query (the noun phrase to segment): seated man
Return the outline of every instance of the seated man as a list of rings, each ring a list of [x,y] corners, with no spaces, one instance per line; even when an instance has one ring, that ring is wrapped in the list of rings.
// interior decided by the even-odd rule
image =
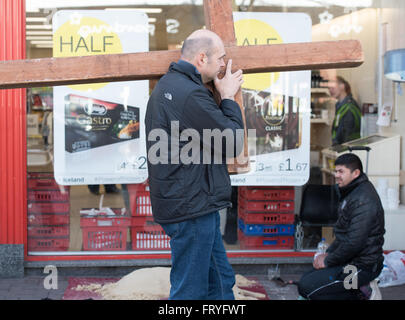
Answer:
[[[384,211],[379,197],[374,187],[363,172],[361,161],[355,154],[347,153],[337,158],[335,162],[335,177],[339,192],[338,219],[334,227],[335,239],[325,254],[318,255],[313,262],[313,270],[303,275],[298,286],[299,293],[304,299],[319,300],[346,300],[369,299],[381,299],[381,295],[374,279],[378,277],[383,267],[383,248],[385,230],[384,225]]]

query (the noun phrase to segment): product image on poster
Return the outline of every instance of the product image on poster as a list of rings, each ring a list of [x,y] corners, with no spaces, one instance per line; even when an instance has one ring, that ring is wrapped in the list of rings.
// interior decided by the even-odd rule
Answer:
[[[302,134],[299,118],[299,109],[300,99],[297,97],[288,97],[284,95],[246,89],[242,89],[243,102],[245,109],[245,114],[247,129],[256,129],[256,136],[255,141],[249,141],[249,143],[256,143],[256,154],[266,154],[299,148]]]
[[[131,106],[125,106],[121,104],[94,99],[88,97],[71,94],[65,96],[65,148],[67,152],[72,153],[91,149],[107,145],[139,138],[140,127],[139,108]]]

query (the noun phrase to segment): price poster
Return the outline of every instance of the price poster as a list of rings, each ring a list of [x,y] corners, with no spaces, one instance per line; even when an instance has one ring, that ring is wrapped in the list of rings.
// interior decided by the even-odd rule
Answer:
[[[147,179],[147,169],[144,118],[149,94],[149,81],[129,81],[127,82],[97,83],[54,87],[54,169],[56,181],[62,185],[70,185],[140,183]],[[148,18],[146,14],[138,11],[73,10],[63,10],[56,13],[53,19],[53,57],[60,57],[99,55],[144,52],[149,51]],[[83,65],[83,72],[92,67]],[[112,68],[108,64],[104,68]]]
[[[248,140],[251,168],[250,172],[231,176],[231,183],[235,186],[247,186],[251,185],[274,186],[299,186],[305,184],[309,178],[310,132],[310,71],[297,71],[293,72],[287,72],[252,74],[244,75],[244,83],[242,87],[243,104],[248,132]],[[312,22],[308,15],[299,13],[266,13],[236,12],[234,16],[236,38],[238,46],[284,44],[311,41]],[[253,128],[256,134],[250,133]]]

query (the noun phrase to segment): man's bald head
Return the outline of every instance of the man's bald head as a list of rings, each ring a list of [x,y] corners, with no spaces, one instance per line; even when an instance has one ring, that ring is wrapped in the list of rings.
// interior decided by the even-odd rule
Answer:
[[[208,30],[201,29],[192,33],[184,42],[181,52],[181,59],[193,64],[200,73],[203,82],[205,83],[214,80],[225,65],[224,61],[225,53],[225,49],[222,41],[218,35],[213,32]]]
[[[181,51],[181,58],[186,60],[190,60],[194,59],[197,54],[201,53],[205,53],[209,57],[211,57],[213,53],[218,46],[222,45],[222,41],[219,36],[215,33],[211,31],[203,29],[201,29],[193,32],[184,42]]]

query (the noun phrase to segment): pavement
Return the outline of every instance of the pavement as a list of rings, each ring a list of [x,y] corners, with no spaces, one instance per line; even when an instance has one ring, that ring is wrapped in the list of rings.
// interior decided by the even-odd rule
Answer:
[[[61,300],[68,285],[68,275],[58,276],[57,289],[45,289],[44,282],[46,275],[41,276],[35,275],[28,275],[23,278],[15,279],[0,279],[0,300],[40,300],[44,299]],[[246,277],[255,277],[263,286],[265,288],[270,300],[296,300],[298,297],[297,287],[293,285],[282,286],[276,282],[268,279],[267,275],[259,274],[241,274]],[[405,300],[405,285],[392,287],[380,288],[382,294],[383,300]],[[281,278],[284,280],[289,280],[298,281],[301,275],[299,274],[281,274]],[[86,274],[86,278],[91,277],[97,278],[97,275],[93,276]]]

